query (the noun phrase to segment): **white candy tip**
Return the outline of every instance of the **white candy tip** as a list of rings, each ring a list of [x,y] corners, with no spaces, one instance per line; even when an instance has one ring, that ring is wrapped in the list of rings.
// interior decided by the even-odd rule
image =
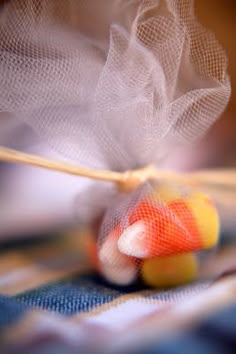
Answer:
[[[122,267],[117,266],[104,265],[102,269],[101,270],[102,275],[111,283],[123,286],[128,285],[134,282],[137,276],[137,270],[135,264],[129,264],[125,265]]]
[[[135,257],[138,258],[145,258],[149,256],[146,249],[145,250],[145,245],[146,227],[144,222],[143,221],[139,221],[127,227],[121,235],[118,241],[118,248],[120,252],[129,256]]]

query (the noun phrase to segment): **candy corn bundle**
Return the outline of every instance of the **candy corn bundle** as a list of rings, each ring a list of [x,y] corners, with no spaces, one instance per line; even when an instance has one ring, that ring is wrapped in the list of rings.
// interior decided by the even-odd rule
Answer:
[[[227,73],[227,62],[224,52],[213,35],[207,32],[198,22],[194,14],[193,0],[116,0],[58,1],[19,0],[5,2],[0,17],[0,111],[8,119],[15,119],[29,126],[40,139],[65,157],[75,161],[67,164],[15,152],[1,148],[0,158],[5,161],[20,162],[94,179],[97,181],[79,189],[76,207],[77,223],[94,223],[102,216],[97,238],[96,268],[111,282],[125,285],[134,282],[140,274],[146,284],[158,286],[172,285],[194,279],[197,273],[197,260],[194,253],[214,246],[217,242],[219,230],[217,213],[209,198],[200,192],[201,188],[188,187],[187,181],[181,183],[169,173],[164,178],[160,171],[164,160],[173,152],[198,140],[216,120],[224,110],[230,95],[230,85]],[[204,174],[202,184],[215,182],[215,178]],[[108,187],[100,182],[112,182]],[[154,170],[145,167],[154,165]]]
[[[161,286],[169,286],[193,280],[197,275],[197,257],[192,253],[211,248],[217,244],[219,231],[219,223],[217,211],[210,199],[206,195],[179,185],[169,185],[165,183],[157,184],[148,183],[137,189],[129,195],[121,197],[121,201],[107,211],[101,227],[98,248],[99,271],[110,281],[122,285],[126,285],[135,281],[140,271],[143,279],[148,285]]]

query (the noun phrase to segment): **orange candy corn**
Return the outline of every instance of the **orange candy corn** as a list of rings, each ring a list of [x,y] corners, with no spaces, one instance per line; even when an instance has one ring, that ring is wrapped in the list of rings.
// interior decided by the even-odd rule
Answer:
[[[125,254],[139,258],[147,258],[157,256],[165,256],[170,254],[184,252],[186,249],[186,243],[189,243],[190,236],[188,230],[183,227],[182,223],[175,220],[174,215],[167,207],[155,207],[145,202],[141,202],[132,214],[130,218],[131,224],[122,234],[118,242],[118,249]]]
[[[148,258],[158,256],[166,256],[186,252],[190,252],[211,247],[217,243],[219,230],[219,222],[216,210],[208,197],[203,194],[195,193],[183,198],[169,201],[166,206],[159,205],[155,205],[150,202],[142,201],[132,210],[129,216],[129,225],[121,235],[118,241],[118,247],[121,252],[127,255],[139,258]]]
[[[120,252],[117,245],[118,238],[121,233],[121,227],[117,226],[105,239],[99,251],[98,256],[100,264],[99,267],[100,273],[109,281],[116,284],[121,285],[127,285],[131,283],[136,279],[138,270],[136,265],[134,259]]]

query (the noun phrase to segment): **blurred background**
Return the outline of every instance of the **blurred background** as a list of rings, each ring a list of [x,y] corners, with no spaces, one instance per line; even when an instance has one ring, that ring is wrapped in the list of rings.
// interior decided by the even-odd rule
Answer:
[[[218,0],[213,1],[209,0],[196,0],[195,2],[197,15],[204,26],[208,28],[215,33],[217,39],[222,45],[227,53],[229,65],[229,72],[231,80],[232,90],[231,99],[225,112],[212,128],[204,139],[204,143],[211,147],[202,152],[205,157],[202,156],[202,163],[207,166],[219,166],[223,165],[228,166],[235,166],[236,162],[236,79],[236,2],[233,0],[228,0],[224,1]]]
[[[77,192],[85,187],[88,182],[79,180],[75,177],[71,177],[25,166],[17,166],[0,163],[0,239],[6,239],[24,234],[32,234],[32,231],[42,232],[74,222],[74,209],[73,201]],[[195,3],[197,15],[204,26],[214,32],[217,38],[227,52],[229,63],[229,70],[232,86],[232,95],[228,107],[217,122],[198,145],[187,152],[167,161],[167,166],[172,166],[182,169],[188,169],[223,166],[236,166],[236,49],[236,2],[232,0],[196,0]],[[48,147],[43,145],[28,127],[20,125],[13,121],[9,126],[9,117],[5,115],[0,115],[1,144],[54,158],[61,159],[58,155]],[[11,136],[12,126],[17,133]],[[21,136],[18,142],[17,136]],[[23,145],[27,141],[26,147]]]

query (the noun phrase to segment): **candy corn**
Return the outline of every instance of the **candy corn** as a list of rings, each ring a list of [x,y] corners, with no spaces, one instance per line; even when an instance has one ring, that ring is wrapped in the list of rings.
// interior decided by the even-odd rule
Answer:
[[[99,269],[106,279],[113,283],[127,285],[135,281],[141,266],[141,276],[148,285],[159,287],[179,285],[193,280],[197,275],[197,260],[193,252],[215,246],[218,240],[219,222],[216,210],[209,198],[205,194],[194,192],[190,193],[187,189],[183,189],[176,187],[172,188],[166,185],[160,187],[137,202],[124,217],[124,225],[121,217],[117,226],[105,237],[98,254]]]
[[[98,256],[100,262],[99,269],[103,276],[109,281],[116,284],[121,285],[127,285],[131,283],[136,279],[138,270],[134,259],[126,255],[121,253],[118,249],[117,242],[119,237],[121,233],[121,229],[118,225],[107,237],[101,247],[99,251]]]
[[[209,248],[213,247],[217,244],[218,240],[219,233],[220,227],[219,219],[217,211],[214,205],[210,199],[206,195],[202,193],[194,193],[189,196],[186,200],[191,211],[196,221],[197,226],[201,237],[203,248]]]
[[[181,285],[193,281],[197,277],[198,271],[198,264],[197,259],[195,255],[190,253],[181,254],[164,257],[157,257],[144,260],[141,269],[141,275],[145,283],[150,286],[155,287],[167,287]]]
[[[174,200],[169,200],[165,206],[148,200],[139,202],[129,214],[129,225],[122,233],[118,241],[118,247],[120,252],[129,256],[140,258],[148,258],[158,256],[166,256],[186,252],[190,252],[207,248],[212,247],[217,243],[219,230],[219,222],[217,213],[215,207],[206,195],[198,193],[194,193],[183,198],[179,198]]]

